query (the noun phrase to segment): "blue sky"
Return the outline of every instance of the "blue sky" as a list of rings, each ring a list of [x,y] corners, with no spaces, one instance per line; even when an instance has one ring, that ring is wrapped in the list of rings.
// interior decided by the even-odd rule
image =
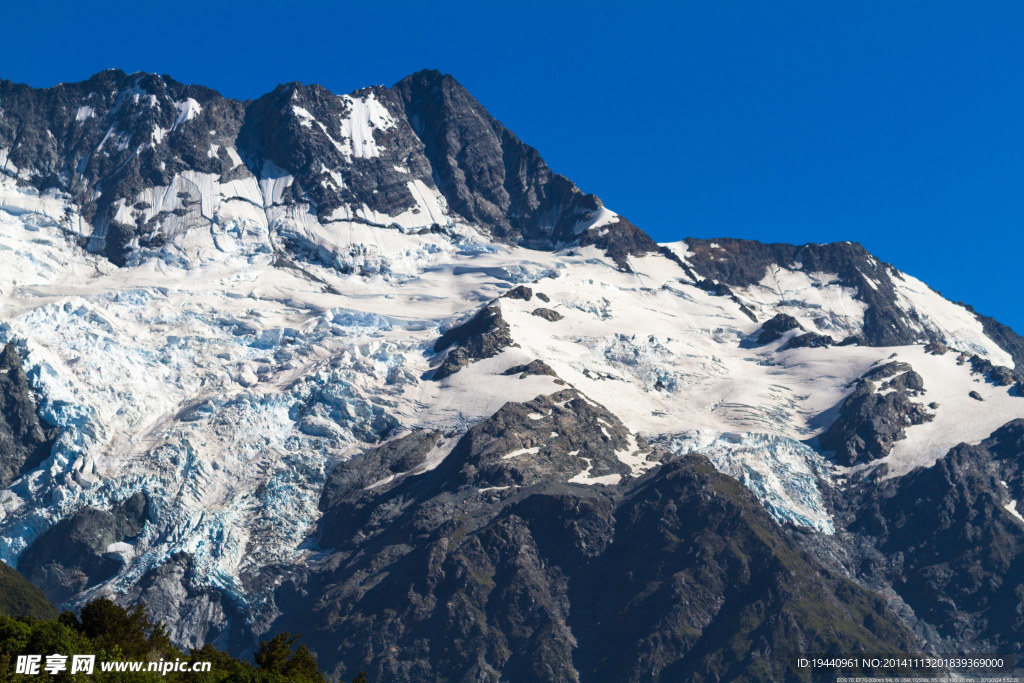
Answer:
[[[208,2],[13,4],[4,8],[0,77],[39,86],[83,79],[104,68],[166,73],[181,81],[205,84],[237,99],[255,97],[286,81],[318,82],[338,93],[395,80],[424,67],[453,73],[496,117],[541,152],[550,165],[663,242],[691,236],[730,236],[792,243],[857,240],[878,256],[1024,333],[1024,307],[1019,306],[1024,215],[1024,2],[978,3],[884,1],[604,3],[600,2],[320,2]]]

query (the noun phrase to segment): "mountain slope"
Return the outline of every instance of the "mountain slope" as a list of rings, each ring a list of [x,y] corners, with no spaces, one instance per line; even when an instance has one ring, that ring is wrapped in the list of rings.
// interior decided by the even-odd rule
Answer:
[[[307,633],[325,667],[363,662],[380,676],[451,680],[648,678],[777,677],[788,654],[812,648],[1018,650],[1018,547],[1024,528],[1017,512],[1015,420],[1024,418],[1019,336],[849,243],[800,246],[692,239],[662,245],[551,170],[450,77],[431,71],[343,96],[293,82],[248,103],[159,76],[109,71],[82,83],[41,90],[0,82],[0,270],[0,341],[4,350],[0,552],[67,608],[106,594],[126,604],[144,600],[182,646],[208,642],[241,654],[282,628]],[[630,646],[617,646],[618,628],[630,632]]]
[[[0,563],[0,614],[7,616],[20,617],[26,617],[34,619],[53,619],[57,617],[58,611],[42,592],[18,572],[5,564]]]
[[[284,585],[283,594],[308,594],[310,602],[282,618],[281,629],[303,627],[324,662],[374,662],[373,676],[384,679],[622,680],[728,678],[774,681],[785,675],[789,660],[771,654],[782,651],[914,649],[918,640],[888,611],[884,601],[833,573],[794,548],[749,492],[698,456],[684,456],[620,487],[578,486],[576,482],[624,476],[628,431],[609,413],[568,390],[522,404],[510,404],[469,431],[435,470],[367,488],[348,477],[345,492],[328,483],[319,542],[325,549],[298,586]],[[372,453],[349,462],[356,468],[377,460]],[[358,527],[358,538],[338,532]],[[552,428],[559,431],[553,441],[543,441]],[[543,447],[515,448],[534,441]],[[612,437],[604,446],[602,429]]]

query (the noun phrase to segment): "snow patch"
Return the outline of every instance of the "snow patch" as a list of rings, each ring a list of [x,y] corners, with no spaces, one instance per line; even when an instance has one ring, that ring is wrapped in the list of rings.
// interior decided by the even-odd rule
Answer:
[[[177,127],[195,118],[201,113],[202,109],[201,105],[194,98],[188,98],[184,101],[175,103],[175,108],[178,113],[174,126]]]
[[[582,458],[586,463],[585,469],[568,480],[569,483],[588,485],[617,485],[621,479],[621,475],[616,473],[594,477],[591,474],[593,464],[591,458]]]
[[[521,448],[501,456],[501,459],[506,460],[512,459],[524,455],[531,455],[538,454],[540,450],[540,447],[532,447],[530,448]]]
[[[340,98],[348,105],[349,111],[347,117],[342,118],[340,123],[344,141],[342,150],[348,157],[363,158],[371,158],[378,157],[383,148],[379,147],[374,136],[375,131],[385,131],[395,126],[395,121],[385,106],[377,100],[374,93],[369,93],[362,97],[345,95]]]
[[[1024,517],[1017,510],[1017,500],[1013,500],[1008,504],[1004,506],[1005,511],[1006,510],[1017,519],[1023,523],[1024,523]]]

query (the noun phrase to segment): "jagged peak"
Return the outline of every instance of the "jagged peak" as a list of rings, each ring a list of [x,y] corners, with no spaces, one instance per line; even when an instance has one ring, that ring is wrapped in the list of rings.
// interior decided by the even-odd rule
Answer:
[[[456,88],[467,91],[453,75],[442,72],[436,69],[422,69],[406,76],[394,84],[393,89],[404,85],[414,85],[434,88],[445,86]]]
[[[55,92],[25,87],[2,102],[7,124],[0,123],[0,144],[24,181],[43,189],[55,186],[71,194],[98,232],[89,244],[118,263],[125,263],[130,244],[162,244],[160,225],[136,207],[149,203],[138,198],[149,188],[168,185],[183,171],[195,171],[229,180],[251,171],[257,176],[267,160],[295,179],[284,201],[305,202],[327,220],[336,213],[348,217],[369,209],[374,224],[391,225],[393,218],[412,210],[426,219],[416,229],[458,221],[474,225],[497,241],[547,250],[576,243],[601,212],[601,200],[579,190],[571,180],[550,170],[539,153],[494,118],[452,75],[429,69],[410,74],[390,88],[371,86],[341,96],[316,83],[286,82],[256,99],[243,102],[223,97],[213,89],[181,83],[167,75],[109,70]],[[420,207],[422,191],[408,189],[411,181],[438,195]],[[219,151],[233,149],[245,163],[239,164]],[[615,240],[618,247],[637,240]]]

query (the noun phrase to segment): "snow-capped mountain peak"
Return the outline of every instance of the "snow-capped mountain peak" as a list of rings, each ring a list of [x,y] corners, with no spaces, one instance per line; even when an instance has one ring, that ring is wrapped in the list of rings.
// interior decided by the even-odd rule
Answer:
[[[237,102],[166,77],[108,71],[82,83],[41,90],[0,82],[0,270],[0,337],[16,380],[4,410],[39,416],[3,454],[0,554],[67,606],[101,594],[146,602],[184,644],[214,641],[240,650],[292,618],[289,603],[377,572],[359,564],[361,542],[394,533],[378,560],[384,566],[419,543],[381,522],[419,502],[426,536],[445,528],[444,504],[485,525],[540,492],[621,502],[660,476],[684,476],[668,464],[700,455],[745,486],[778,525],[805,529],[826,546],[857,532],[838,496],[861,497],[864,481],[888,491],[937,466],[962,442],[990,457],[997,429],[1024,415],[1022,338],[850,243],[798,246],[697,238],[661,245],[548,167],[449,76],[423,71],[395,84],[338,96],[318,86],[283,85],[253,102]]]

